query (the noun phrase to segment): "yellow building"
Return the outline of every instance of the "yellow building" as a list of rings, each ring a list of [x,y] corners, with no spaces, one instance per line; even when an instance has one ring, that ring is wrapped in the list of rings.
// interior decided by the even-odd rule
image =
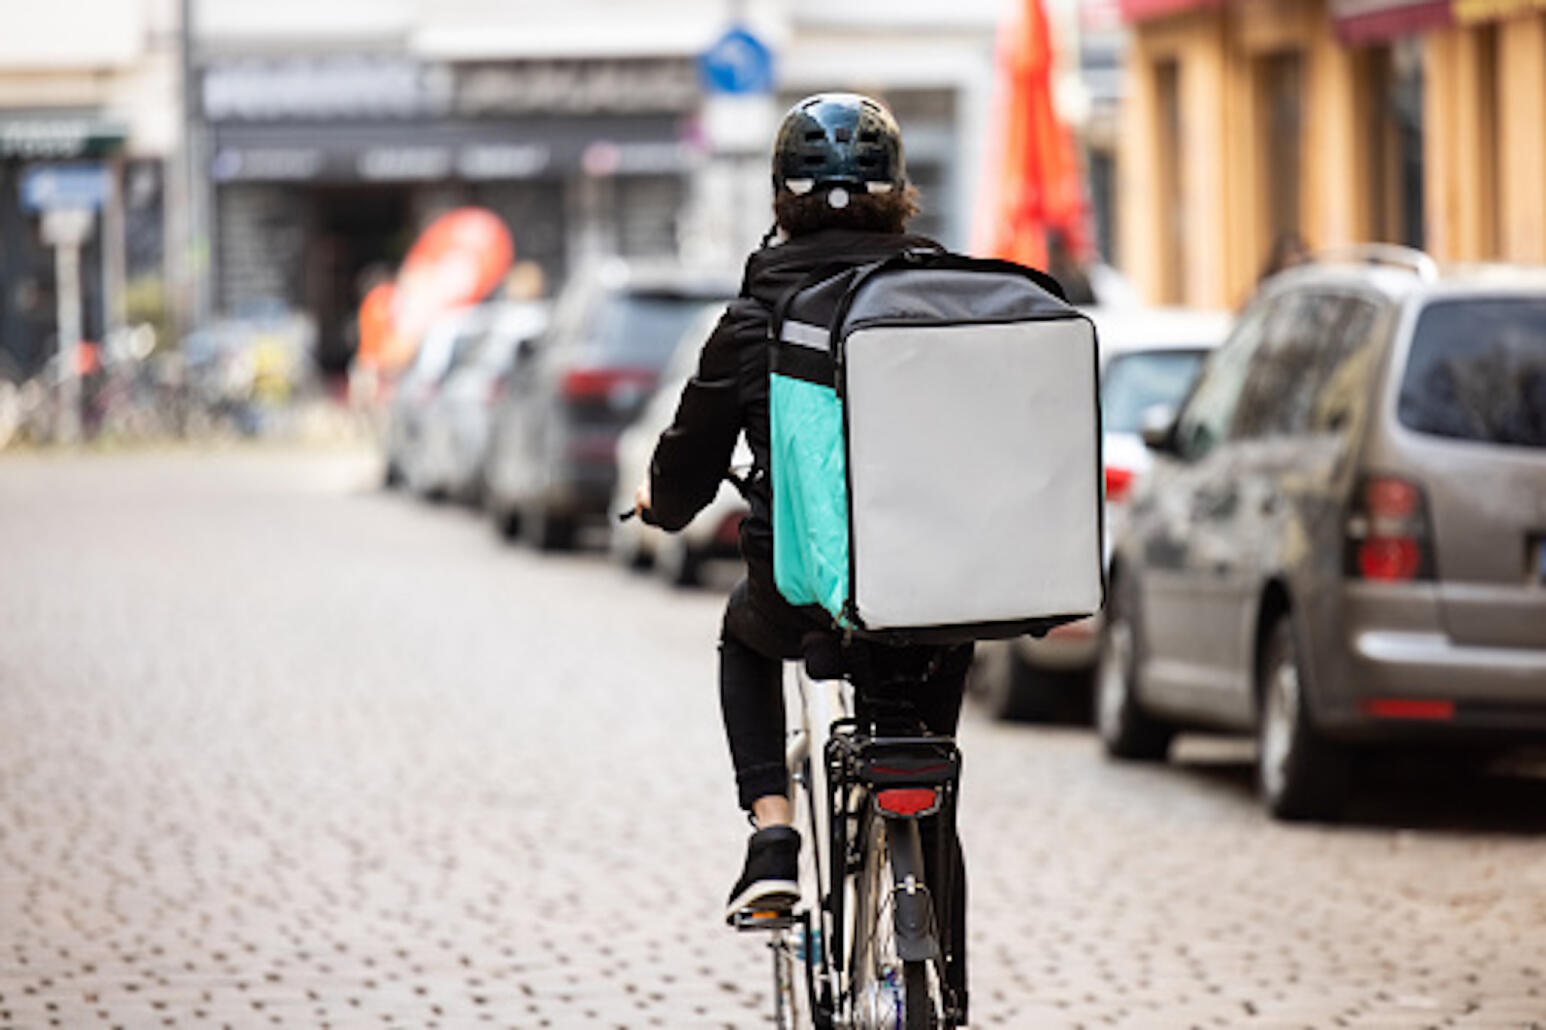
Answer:
[[[1313,250],[1369,240],[1419,245],[1441,260],[1546,261],[1546,0],[1125,0],[1123,12],[1134,29],[1120,155],[1118,218],[1120,259],[1150,301],[1233,307],[1246,297],[1278,244],[1297,236]]]

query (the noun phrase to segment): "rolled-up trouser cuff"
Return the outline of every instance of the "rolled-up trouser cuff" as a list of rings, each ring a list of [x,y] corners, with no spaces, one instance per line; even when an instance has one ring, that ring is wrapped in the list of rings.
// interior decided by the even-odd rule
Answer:
[[[772,795],[788,795],[788,777],[787,770],[781,762],[777,764],[759,764],[737,771],[737,783],[740,807],[750,812],[755,801],[760,798]]]

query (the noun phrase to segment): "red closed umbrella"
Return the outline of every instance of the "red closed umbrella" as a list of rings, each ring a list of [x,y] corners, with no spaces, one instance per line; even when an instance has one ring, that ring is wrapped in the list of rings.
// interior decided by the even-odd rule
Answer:
[[[1052,95],[1052,43],[1047,18],[1040,0],[1024,0],[1020,11],[1000,29],[998,46],[1000,158],[989,190],[994,202],[978,216],[987,222],[979,227],[980,248],[993,255],[1036,267],[1047,265],[1047,235],[1050,230],[1061,232],[1071,256],[1080,260],[1089,254],[1089,242],[1082,185],[1070,134],[1055,118]]]

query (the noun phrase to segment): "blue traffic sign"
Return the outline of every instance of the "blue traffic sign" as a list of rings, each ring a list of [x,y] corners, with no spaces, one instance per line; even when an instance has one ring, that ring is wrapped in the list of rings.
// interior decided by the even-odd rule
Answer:
[[[29,211],[40,212],[71,209],[93,211],[99,209],[107,199],[109,183],[105,168],[96,164],[54,164],[30,166],[23,173],[20,185],[21,204]]]
[[[772,53],[764,43],[744,28],[733,27],[699,57],[700,72],[706,89],[713,93],[730,94],[754,94],[771,92],[774,84]]]

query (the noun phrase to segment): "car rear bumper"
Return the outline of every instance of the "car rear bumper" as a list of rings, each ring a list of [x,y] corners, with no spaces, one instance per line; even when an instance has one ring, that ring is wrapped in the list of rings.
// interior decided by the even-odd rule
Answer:
[[[1546,737],[1546,649],[1469,646],[1452,641],[1442,630],[1351,628],[1347,633],[1343,673],[1321,693],[1318,718],[1329,731],[1352,737],[1432,737],[1436,735],[1510,735]]]
[[[1039,639],[1027,635],[1016,639],[1014,643],[1018,654],[1026,663],[1036,668],[1058,671],[1074,672],[1094,669],[1098,655],[1102,615],[1097,615],[1058,627]]]

